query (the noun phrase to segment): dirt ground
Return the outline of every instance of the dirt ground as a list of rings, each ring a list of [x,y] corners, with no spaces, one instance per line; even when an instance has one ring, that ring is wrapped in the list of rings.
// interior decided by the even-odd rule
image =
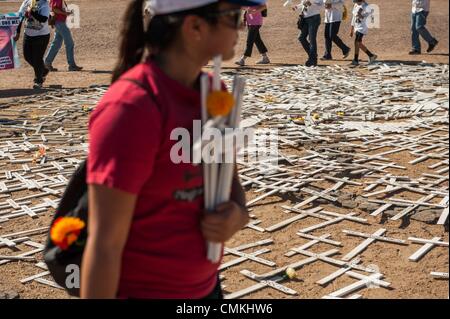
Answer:
[[[116,61],[121,20],[125,9],[129,1],[125,0],[111,0],[106,2],[101,0],[81,0],[69,2],[80,6],[80,28],[72,30],[76,48],[76,62],[85,68],[83,72],[72,73],[66,72],[67,66],[63,47],[53,66],[64,72],[50,73],[45,85],[57,88],[62,87],[80,88],[98,84],[109,84],[111,75],[111,71]],[[449,34],[449,2],[445,0],[436,0],[432,1],[428,25],[429,30],[441,42],[432,54],[425,54],[418,56],[411,56],[407,54],[411,47],[410,32],[410,1],[373,0],[368,2],[378,5],[380,9],[380,29],[371,29],[366,41],[368,48],[379,56],[381,61],[399,61],[406,62],[423,61],[441,63],[448,63],[449,46],[448,42]],[[297,15],[290,9],[283,7],[283,1],[269,0],[269,15],[262,30],[262,36],[268,47],[272,65],[267,67],[305,63],[306,56],[297,39],[298,33],[296,26]],[[23,61],[23,68],[18,70],[4,71],[0,72],[0,98],[17,97],[36,93],[31,89],[33,76],[31,68]],[[21,3],[0,3],[0,13],[16,11]],[[341,28],[340,36],[350,46],[352,40],[349,36],[349,19]],[[246,35],[243,31],[236,49],[236,57],[243,53]],[[323,24],[319,30],[318,40],[319,46],[319,57],[324,51]],[[350,62],[341,60],[341,54],[335,48],[334,53],[337,60],[319,64],[346,64]],[[254,68],[252,64],[259,58],[255,52],[253,58],[249,60],[249,68]],[[233,60],[224,65],[233,68]],[[423,44],[423,52],[427,44]],[[349,7],[352,1],[347,1]],[[23,44],[20,40],[19,47]]]
[[[85,88],[90,86],[109,83],[112,69],[116,61],[121,17],[129,0],[82,0],[69,2],[79,5],[81,9],[81,28],[72,30],[76,46],[76,59],[78,64],[84,67],[84,71],[75,73],[68,72],[63,48],[53,65],[61,71],[49,75],[45,86],[55,88]],[[448,281],[432,279],[430,271],[448,272],[448,248],[439,247],[432,249],[420,263],[407,262],[407,258],[421,246],[414,244],[402,247],[394,244],[375,242],[361,254],[365,264],[379,267],[390,277],[386,280],[393,283],[391,289],[364,289],[360,292],[364,298],[448,298]],[[380,29],[371,29],[366,44],[383,61],[397,61],[407,63],[422,61],[449,64],[449,47],[448,42],[449,2],[445,0],[433,0],[428,26],[440,43],[433,53],[413,57],[407,54],[410,49],[410,1],[373,0],[381,9],[381,20]],[[256,69],[302,64],[307,57],[297,41],[296,14],[281,5],[285,2],[270,0],[269,16],[263,29],[263,36],[269,49],[272,65]],[[310,241],[293,235],[301,228],[316,224],[318,219],[307,218],[273,233],[259,233],[247,228],[228,243],[228,248],[263,239],[272,238],[278,245],[269,247],[271,252],[260,256],[283,265],[305,258],[299,255],[289,258],[283,255],[290,248]],[[67,298],[65,292],[33,282],[23,285],[19,280],[38,272],[32,263],[16,262],[0,267],[0,292],[5,288],[17,292],[24,298]],[[338,269],[325,263],[316,262],[302,268],[298,273],[299,279],[284,284],[300,293],[294,298],[319,298],[355,281],[347,276],[342,276],[326,287],[318,286],[315,282]],[[342,241],[341,255],[346,254],[364,239],[343,234],[342,229],[365,232],[374,232],[380,228],[387,228],[386,237],[406,239],[405,231],[392,222],[383,223],[361,211],[355,211],[368,220],[370,225],[343,222],[326,228],[326,233],[333,233],[333,240]],[[22,69],[0,72],[0,103],[11,98],[18,98],[36,93],[32,88],[32,68],[24,64]],[[253,208],[252,213],[265,222],[257,226],[267,227],[295,215],[290,213],[283,215],[281,205],[296,204],[285,198],[268,197]],[[260,274],[267,272],[269,268],[253,262],[245,262],[223,272],[225,291],[232,292],[254,284],[252,280],[246,278],[238,272],[250,267],[253,272]],[[407,233],[420,238],[438,237],[448,242],[448,233],[442,226],[430,225],[411,220]],[[15,222],[2,224],[1,234],[47,226],[52,215],[47,214],[31,222],[27,217],[18,218]],[[264,289],[248,296],[252,298],[287,298],[288,296],[273,289]],[[0,3],[0,14],[18,9],[19,3]],[[401,165],[406,165],[408,152],[395,154],[391,158]],[[348,20],[340,31],[343,41],[350,45]],[[310,249],[314,252],[322,252],[335,247],[319,243]],[[324,51],[323,26],[321,26],[319,36],[319,56]],[[238,55],[243,51],[245,39],[244,32],[236,49]],[[244,68],[245,72],[252,72],[258,55],[254,55],[249,66]],[[408,174],[414,178],[419,166],[408,167]],[[320,64],[347,64],[351,61],[337,60]],[[33,236],[34,241],[44,243],[46,236]],[[345,213],[349,210],[340,210],[333,206],[329,209],[338,213]],[[231,70],[235,69],[231,60],[224,65]],[[259,195],[248,190],[248,200]],[[357,192],[350,186],[342,188],[346,192]],[[434,164],[431,159],[422,166]],[[311,234],[318,235],[324,232],[318,231]],[[335,57],[341,58],[335,49]],[[403,172],[393,170],[397,175]],[[224,261],[234,258],[227,256]]]

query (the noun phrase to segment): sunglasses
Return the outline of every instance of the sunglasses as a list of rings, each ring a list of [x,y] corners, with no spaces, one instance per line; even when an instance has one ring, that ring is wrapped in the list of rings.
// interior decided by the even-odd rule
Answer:
[[[208,13],[207,17],[227,17],[228,19],[223,21],[223,22],[227,21],[231,22],[225,24],[234,29],[241,29],[243,25],[244,10],[240,9],[231,9],[229,10],[224,10],[213,12]]]

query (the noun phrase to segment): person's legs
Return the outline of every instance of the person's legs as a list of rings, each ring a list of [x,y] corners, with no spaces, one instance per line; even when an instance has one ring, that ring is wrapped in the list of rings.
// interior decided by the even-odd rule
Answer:
[[[57,24],[58,29],[64,40],[66,51],[67,62],[70,68],[76,66],[75,60],[74,57],[74,42],[69,28],[65,22],[61,22]]]
[[[248,30],[246,45],[246,49],[244,55],[246,57],[250,57],[252,56],[253,46],[254,46],[258,31],[258,28],[255,28],[255,26],[250,26],[249,25]]]
[[[46,57],[45,58],[45,65],[47,66],[51,66],[62,45],[63,41],[63,37],[59,30],[59,28],[57,27],[60,22],[57,22],[55,26],[55,33],[54,38],[51,44],[48,52]]]
[[[324,59],[332,59],[331,53],[332,47],[332,40],[331,33],[332,23],[325,23],[324,31],[325,45],[325,52],[323,58]]]
[[[316,15],[316,16],[311,17],[309,23],[309,39],[310,47],[309,56],[309,60],[313,65],[317,64],[317,35],[320,24],[320,15]]]
[[[427,19],[429,12],[422,11],[417,14],[418,16],[416,20],[416,29],[417,31],[424,40],[428,43],[429,47],[430,47],[434,48],[434,47],[437,43],[437,41],[430,33],[426,27]],[[431,52],[430,48],[426,52]]]
[[[268,50],[263,41],[261,37],[260,31],[260,27],[258,27],[256,32],[255,43],[260,54],[264,55],[265,54],[269,51]]]
[[[32,37],[28,37],[27,35],[24,35],[23,46],[23,51],[24,57],[27,63],[31,66],[33,66],[32,57]]]
[[[331,26],[331,37],[333,42],[341,49],[344,56],[349,54],[350,49],[342,40],[338,35],[339,33],[341,22],[333,22]]]
[[[36,38],[33,45],[33,66],[35,70],[36,78],[36,83],[41,84],[44,82],[44,78],[48,72],[44,64],[44,57],[50,38],[50,33],[49,35],[34,37]]]
[[[298,39],[306,53],[308,53],[309,55],[310,49],[310,43],[308,42],[309,28],[308,23],[309,25],[308,19],[305,19],[301,29],[300,32]]]
[[[417,26],[418,14],[414,13],[412,13],[411,18],[411,33],[412,45],[412,49],[411,53],[416,52],[421,52],[421,45],[419,37],[419,33],[416,26]]]

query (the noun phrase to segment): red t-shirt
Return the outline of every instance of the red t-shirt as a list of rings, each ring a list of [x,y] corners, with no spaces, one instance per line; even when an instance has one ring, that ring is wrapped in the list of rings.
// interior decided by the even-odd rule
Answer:
[[[64,0],[50,0],[50,5],[51,9],[57,8],[61,10],[65,11],[66,7]],[[66,22],[67,16],[62,14],[56,14],[56,21]]]
[[[170,133],[175,128],[186,128],[192,136],[193,120],[201,118],[200,93],[184,86],[167,76],[153,62],[146,62],[138,65],[122,76],[135,79],[148,84],[155,96],[153,100],[144,89],[129,81],[119,80],[111,86],[91,116],[89,125],[90,141],[88,163],[88,183],[101,185],[135,194],[138,198],[127,242],[123,254],[118,298],[201,298],[207,296],[216,286],[219,263],[213,264],[206,258],[206,243],[201,233],[200,223],[203,207],[203,179],[202,166],[182,163],[174,164],[170,158],[171,147],[178,142],[170,140]]]

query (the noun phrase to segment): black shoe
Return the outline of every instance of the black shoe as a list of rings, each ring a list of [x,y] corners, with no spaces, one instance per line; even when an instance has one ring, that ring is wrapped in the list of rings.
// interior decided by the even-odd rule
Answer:
[[[84,68],[76,65],[72,65],[74,66],[69,66],[68,71],[73,72],[81,71]]]
[[[349,47],[347,50],[343,51],[343,59],[346,59],[349,55],[351,51],[351,50]]]
[[[431,44],[429,44],[429,46],[427,50],[427,53],[431,53],[437,45],[437,44],[440,42],[436,40]]]
[[[412,50],[407,54],[412,55],[419,55],[422,53],[420,51],[416,50]]]
[[[319,59],[322,61],[327,61],[332,60],[332,57],[330,56],[324,56]]]
[[[313,67],[317,66],[317,61],[313,61],[309,60],[305,62],[305,66],[309,67]]]
[[[43,83],[41,83],[35,82],[33,86],[33,89],[42,89],[43,85]]]
[[[57,72],[58,70],[59,69],[55,68],[50,64],[45,64],[45,67],[51,72]]]

